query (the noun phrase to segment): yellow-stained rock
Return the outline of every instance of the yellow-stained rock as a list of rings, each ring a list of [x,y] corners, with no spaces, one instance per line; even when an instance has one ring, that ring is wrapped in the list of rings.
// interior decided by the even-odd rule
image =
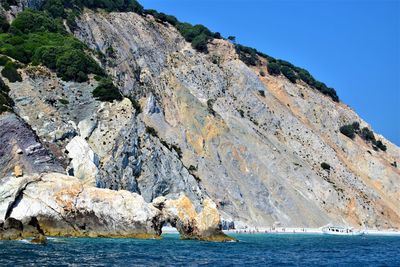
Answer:
[[[21,166],[18,165],[14,167],[14,173],[15,177],[22,177],[23,175],[23,170]]]
[[[235,239],[226,235],[221,231],[220,227],[221,219],[215,203],[210,199],[205,199],[203,203],[203,210],[199,213],[197,213],[191,200],[186,195],[181,195],[177,200],[167,200],[165,203],[165,208],[163,209],[164,215],[168,222],[175,226],[180,233],[182,239],[188,239],[208,241],[221,242],[234,241]]]

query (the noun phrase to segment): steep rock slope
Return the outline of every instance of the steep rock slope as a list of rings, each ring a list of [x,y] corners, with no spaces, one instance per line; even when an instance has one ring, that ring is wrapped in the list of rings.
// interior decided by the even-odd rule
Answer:
[[[399,159],[399,149],[386,140],[387,152],[375,151],[359,137],[354,142],[338,132],[339,126],[356,121],[367,126],[352,110],[343,104],[334,102],[303,83],[292,84],[282,76],[259,76],[260,66],[251,69],[239,60],[232,45],[226,41],[216,39],[209,46],[210,54],[206,55],[194,51],[171,25],[158,23],[150,16],[144,17],[131,13],[100,14],[87,11],[81,18],[75,35],[94,49],[99,49],[105,53],[110,46],[114,51],[114,57],[108,61],[108,69],[115,77],[125,95],[141,97],[145,112],[140,115],[145,123],[155,129],[160,140],[176,144],[182,151],[182,163],[193,171],[207,193],[217,202],[227,218],[257,225],[270,225],[278,221],[284,225],[319,226],[330,222],[349,224],[357,226],[366,224],[381,227],[399,227],[399,170],[390,164]],[[333,166],[329,172],[320,168],[323,161]],[[153,178],[138,176],[139,184]]]
[[[215,201],[225,220],[234,221],[236,225],[269,226],[273,225],[318,227],[328,223],[385,228],[400,228],[400,171],[393,162],[400,162],[400,149],[381,137],[387,148],[386,152],[373,150],[370,144],[358,137],[354,141],[339,133],[340,126],[357,121],[363,126],[368,125],[343,103],[337,103],[301,82],[293,84],[283,76],[267,75],[266,59],[260,58],[261,64],[250,68],[241,61],[233,45],[227,41],[214,39],[208,46],[209,54],[197,53],[170,24],[157,22],[151,15],[143,16],[133,13],[108,13],[85,10],[78,20],[74,35],[94,50],[105,54],[102,63],[126,98],[112,103],[98,101],[91,95],[98,82],[92,76],[86,83],[64,82],[46,68],[29,66],[21,70],[22,82],[8,83],[10,97],[14,100],[16,116],[7,113],[0,118],[0,123],[7,123],[10,117],[22,124],[21,117],[34,131],[33,138],[43,145],[43,153],[53,160],[50,168],[11,159],[7,151],[15,153],[19,149],[8,146],[0,161],[3,176],[9,175],[13,165],[21,164],[28,173],[53,171],[66,172],[77,177],[84,185],[140,193],[146,202],[152,202],[161,196],[175,200],[184,191],[198,212],[208,197]],[[12,135],[8,126],[0,128],[0,139]],[[320,167],[323,161],[331,166],[329,171]]]

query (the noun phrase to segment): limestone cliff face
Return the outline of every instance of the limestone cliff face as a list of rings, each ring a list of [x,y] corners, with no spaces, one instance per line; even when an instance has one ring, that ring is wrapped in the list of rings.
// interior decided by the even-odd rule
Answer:
[[[95,100],[91,93],[97,84],[92,76],[88,83],[64,82],[43,67],[28,67],[22,71],[24,81],[9,84],[17,115],[30,125],[45,150],[54,160],[51,171],[66,172],[77,177],[84,185],[117,190],[127,190],[139,194],[149,203],[162,196],[169,200],[178,199],[183,191],[193,203],[193,216],[199,216],[195,223],[202,221],[200,211],[212,199],[225,220],[235,221],[236,225],[269,226],[276,224],[287,226],[320,227],[327,223],[384,228],[400,228],[400,171],[394,162],[400,162],[400,149],[381,137],[388,148],[386,152],[377,151],[358,137],[353,141],[339,132],[340,126],[357,121],[363,126],[368,125],[343,103],[337,103],[301,82],[294,84],[282,76],[259,75],[261,70],[268,73],[264,66],[250,68],[240,61],[232,44],[224,40],[215,40],[209,44],[209,55],[196,52],[171,25],[156,22],[151,16],[144,17],[133,13],[97,13],[87,9],[79,19],[75,36],[92,48],[106,54],[111,46],[114,54],[107,56],[103,66],[113,78],[126,98],[120,102],[106,103]],[[324,161],[332,167],[329,172],[320,167]],[[141,111],[128,99],[136,99],[141,107]],[[0,162],[2,170],[5,161],[12,161],[4,155]],[[25,169],[42,173],[42,169],[31,169],[22,162]],[[15,115],[5,115],[0,118],[0,124],[9,117]],[[9,134],[8,128],[0,128],[1,134]]]

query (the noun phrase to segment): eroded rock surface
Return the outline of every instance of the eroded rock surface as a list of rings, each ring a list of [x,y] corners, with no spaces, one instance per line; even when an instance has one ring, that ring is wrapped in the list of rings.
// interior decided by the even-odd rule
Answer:
[[[64,172],[64,169],[54,156],[43,145],[41,141],[32,130],[29,125],[20,118],[14,114],[8,113],[0,114],[0,177],[8,176],[14,172],[20,177],[24,172],[29,173],[62,172]]]
[[[187,197],[183,196],[179,199],[174,201],[164,199],[155,203],[147,203],[140,195],[123,190],[117,191],[92,187],[86,185],[77,178],[54,173],[44,175],[32,176],[25,176],[22,180],[11,177],[3,178],[0,194],[0,221],[4,221],[0,228],[0,238],[7,239],[16,239],[30,236],[34,236],[41,240],[43,235],[50,236],[124,237],[145,238],[159,238],[162,225],[167,222],[175,222],[183,238],[220,241],[232,240],[223,234],[220,229],[220,217],[215,205],[209,200],[204,201],[204,209],[199,215],[195,212],[193,204]]]
[[[98,14],[88,10],[79,20],[79,28],[74,34],[94,49],[100,49],[104,54],[110,46],[115,51],[113,59],[109,59],[107,68],[121,87],[125,95],[141,97],[143,112],[138,119],[154,129],[159,140],[179,148],[180,155],[178,159],[185,167],[182,171],[170,173],[167,180],[154,178],[151,174],[156,173],[175,161],[177,157],[165,158],[158,153],[160,145],[156,143],[150,150],[154,156],[150,162],[143,156],[141,172],[136,179],[141,192],[149,198],[167,194],[159,189],[148,192],[149,188],[169,187],[180,180],[186,169],[195,178],[201,192],[200,198],[212,197],[226,220],[255,226],[278,225],[289,226],[320,227],[327,223],[385,228],[400,228],[400,197],[399,193],[400,170],[392,162],[399,162],[400,149],[383,138],[388,147],[387,152],[375,151],[359,137],[353,141],[339,133],[339,127],[357,120],[363,126],[370,126],[343,103],[337,103],[301,82],[293,84],[283,76],[275,77],[268,74],[265,60],[261,59],[263,65],[250,68],[240,61],[232,44],[223,40],[215,40],[209,46],[210,53],[206,55],[194,51],[171,25],[158,23],[150,16],[145,17],[129,13]],[[328,172],[320,167],[324,161],[333,167]],[[194,186],[192,182],[185,184],[185,193],[190,192]],[[261,77],[260,70],[267,74]]]

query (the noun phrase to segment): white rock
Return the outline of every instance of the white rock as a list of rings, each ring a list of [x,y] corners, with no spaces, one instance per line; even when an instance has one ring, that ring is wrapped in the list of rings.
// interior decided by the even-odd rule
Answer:
[[[93,119],[93,120],[89,118],[84,120],[83,120],[78,123],[79,132],[81,137],[85,139],[89,137],[92,133],[96,126],[97,122]]]
[[[97,167],[99,163],[97,155],[94,153],[86,141],[82,137],[78,136],[74,137],[66,147],[69,153],[69,156],[72,160],[70,164],[74,171],[74,176],[82,180],[87,184],[95,185],[95,177],[98,172],[98,168]]]

